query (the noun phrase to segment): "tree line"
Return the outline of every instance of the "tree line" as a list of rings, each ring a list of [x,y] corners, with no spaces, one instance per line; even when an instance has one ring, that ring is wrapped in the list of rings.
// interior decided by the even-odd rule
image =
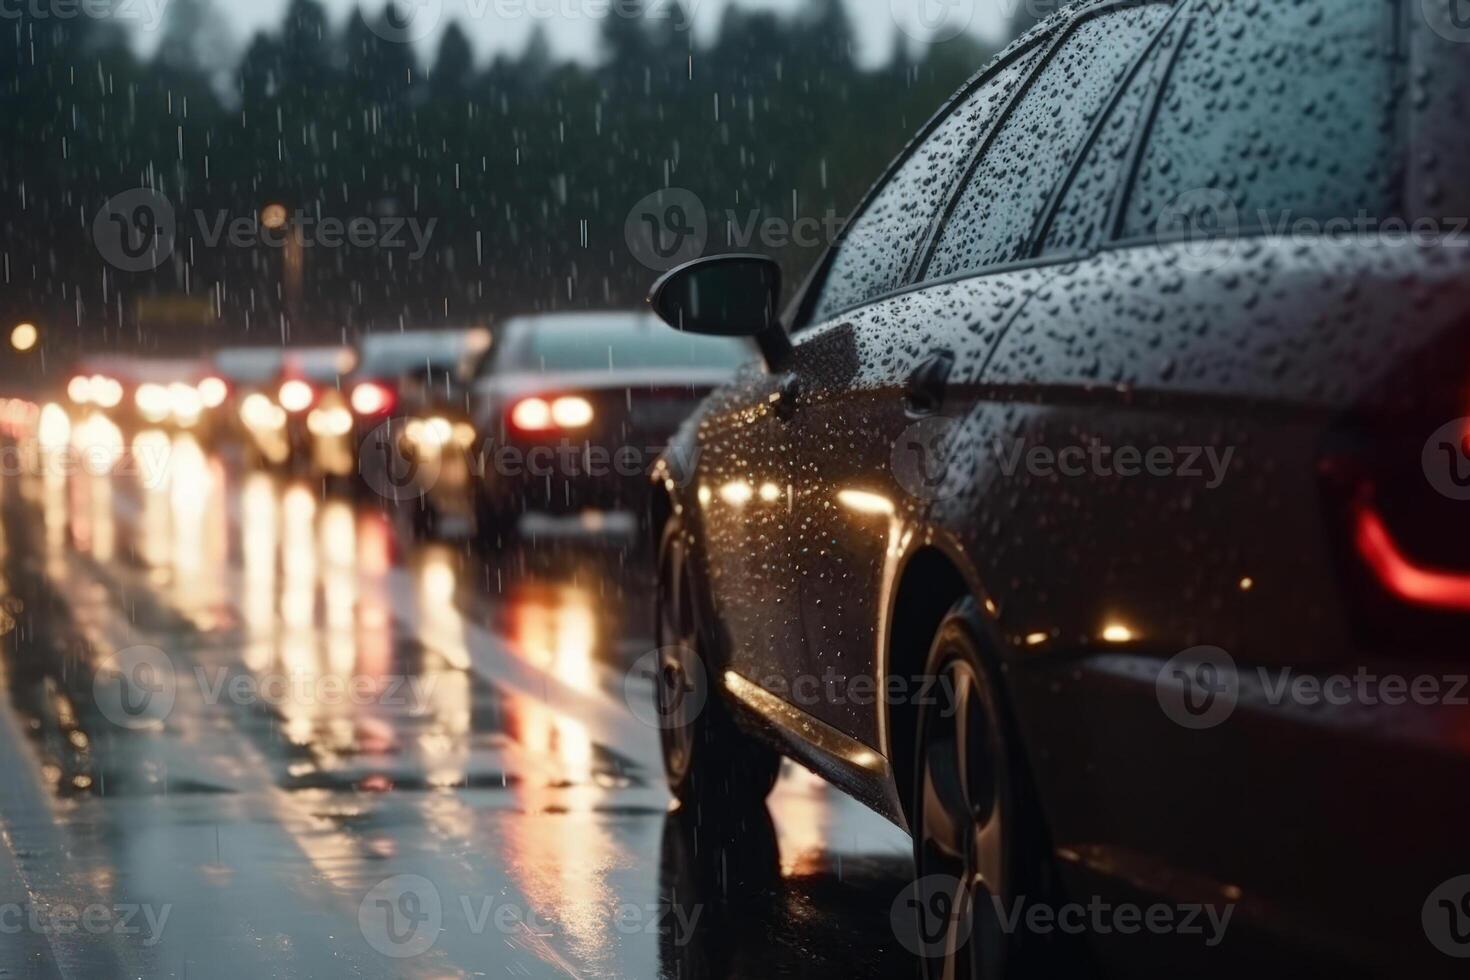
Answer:
[[[788,17],[729,6],[713,42],[698,44],[677,6],[665,17],[607,17],[600,26],[601,57],[595,65],[557,61],[540,26],[522,52],[477,65],[466,32],[453,23],[423,65],[411,45],[392,40],[400,12],[354,15],[336,30],[317,0],[293,0],[279,28],[257,36],[236,56],[209,0],[171,0],[154,55],[139,59],[119,25],[104,18],[37,18],[34,7],[0,22],[1,200],[0,323],[29,319],[44,325],[51,361],[96,350],[190,353],[225,344],[352,340],[363,332],[488,322],[521,312],[630,306],[658,273],[626,241],[630,208],[662,188],[688,190],[708,223],[707,253],[744,247],[777,255],[793,284],[817,261],[830,234],[906,140],[993,52],[967,36],[919,50],[898,41],[883,66],[865,70],[854,60],[854,34],[842,0],[812,0]],[[98,247],[98,213],[109,200],[138,187],[162,197],[173,209],[174,239],[143,261],[157,268],[122,268]],[[403,244],[384,243],[394,228]]]

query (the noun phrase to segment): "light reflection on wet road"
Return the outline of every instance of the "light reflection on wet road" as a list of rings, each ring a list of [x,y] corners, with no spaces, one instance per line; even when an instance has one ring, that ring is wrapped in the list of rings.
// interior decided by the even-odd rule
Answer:
[[[452,544],[406,546],[393,518],[369,503],[322,496],[306,485],[238,469],[205,452],[191,436],[138,435],[139,475],[10,478],[0,483],[0,683],[9,693],[0,705],[0,911],[0,977],[527,976],[628,977],[907,976],[914,970],[889,928],[889,906],[908,880],[907,840],[895,829],[791,766],[771,799],[770,816],[744,828],[736,870],[707,871],[711,842],[670,804],[661,783],[656,732],[635,719],[624,700],[624,668],[648,649],[647,579],[614,548],[547,548],[489,563]],[[102,909],[90,927],[64,928],[66,910]]]

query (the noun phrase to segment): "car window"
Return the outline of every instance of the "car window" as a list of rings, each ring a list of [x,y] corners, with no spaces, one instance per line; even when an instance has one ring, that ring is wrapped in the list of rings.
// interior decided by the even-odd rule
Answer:
[[[1162,71],[1175,48],[1179,33],[1186,28],[1177,17],[1154,41],[1134,75],[1125,81],[1123,89],[1093,136],[1046,226],[1040,232],[1042,238],[1041,255],[1050,255],[1077,252],[1106,238],[1111,230],[1104,227],[1125,174],[1141,123],[1140,114],[1153,104],[1161,83]]]
[[[932,280],[974,271],[1022,258],[1025,245],[1058,180],[1067,173],[1107,101],[1138,54],[1168,16],[1170,8],[1162,3],[1143,6],[1132,5],[1094,16],[1074,26],[992,139],[947,221],[925,275]]]
[[[1013,56],[955,108],[909,156],[847,232],[828,270],[813,316],[817,322],[901,286],[934,218],[956,184],[970,152],[1038,58],[1039,45]]]
[[[1125,212],[1124,237],[1152,236],[1166,221],[1182,230],[1211,226],[1201,211],[1212,209],[1211,221],[1222,220],[1221,209],[1242,229],[1253,230],[1282,218],[1353,216],[1364,207],[1380,215],[1395,206],[1397,174],[1394,146],[1394,4],[1379,0],[1301,0],[1290,4],[1199,5],[1166,86]]]

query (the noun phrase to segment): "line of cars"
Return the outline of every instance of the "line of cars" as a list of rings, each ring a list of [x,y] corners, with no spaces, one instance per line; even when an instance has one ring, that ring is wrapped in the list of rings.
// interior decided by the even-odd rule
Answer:
[[[607,311],[521,316],[496,326],[367,334],[355,345],[224,348],[208,359],[168,360],[115,356],[82,359],[66,387],[75,420],[103,417],[122,434],[152,427],[191,432],[215,447],[238,447],[246,464],[285,472],[397,503],[414,533],[429,537],[460,527],[493,548],[514,540],[534,517],[573,518],[579,527],[631,529],[645,508],[649,474],[674,431],[710,391],[729,380],[756,352],[746,340],[670,333],[646,313]]]

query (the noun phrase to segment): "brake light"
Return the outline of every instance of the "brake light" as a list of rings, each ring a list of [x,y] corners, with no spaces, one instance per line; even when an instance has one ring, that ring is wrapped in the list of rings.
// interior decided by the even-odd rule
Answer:
[[[315,398],[315,393],[309,384],[298,379],[291,379],[282,384],[278,393],[278,400],[282,408],[293,413],[303,411],[310,407]]]
[[[593,421],[594,411],[590,402],[584,398],[576,396],[565,396],[556,399],[551,405],[551,414],[553,422],[561,428],[572,429],[585,427]]]
[[[375,415],[385,413],[391,409],[393,402],[393,391],[376,382],[362,382],[354,388],[350,397],[351,406],[358,415]]]
[[[537,432],[558,429],[576,429],[585,427],[592,422],[595,414],[592,404],[585,398],[578,396],[561,396],[549,401],[540,397],[526,398],[516,404],[511,411],[511,422],[515,428],[528,432]]]
[[[531,432],[546,431],[553,428],[551,405],[543,399],[534,397],[522,400],[513,407],[510,418],[514,427],[523,431]]]
[[[1360,555],[1382,585],[1397,598],[1420,605],[1451,611],[1470,611],[1470,574],[1452,572],[1418,565],[1401,551],[1382,519],[1368,502],[1361,502],[1356,506],[1354,535],[1356,547]]]
[[[216,408],[223,404],[228,396],[228,385],[222,378],[211,376],[205,378],[198,383],[197,388],[202,403],[205,408]]]
[[[118,380],[99,375],[93,375],[90,380],[90,394],[93,402],[104,409],[116,408],[122,401],[124,394],[123,385]]]

